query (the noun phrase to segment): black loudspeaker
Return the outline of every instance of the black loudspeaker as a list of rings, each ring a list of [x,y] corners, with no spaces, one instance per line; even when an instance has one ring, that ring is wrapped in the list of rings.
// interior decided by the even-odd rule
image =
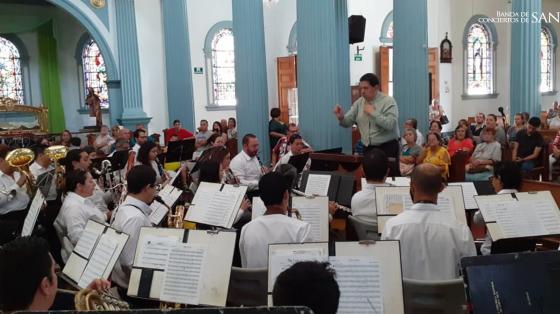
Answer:
[[[349,43],[352,44],[362,42],[364,41],[365,30],[366,20],[362,15],[353,15],[348,18],[349,28]]]

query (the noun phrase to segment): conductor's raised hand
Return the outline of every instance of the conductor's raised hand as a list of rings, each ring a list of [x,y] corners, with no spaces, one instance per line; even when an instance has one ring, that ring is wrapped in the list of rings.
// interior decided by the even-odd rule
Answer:
[[[338,104],[334,107],[333,112],[339,121],[340,120],[344,119],[344,113],[341,106]]]

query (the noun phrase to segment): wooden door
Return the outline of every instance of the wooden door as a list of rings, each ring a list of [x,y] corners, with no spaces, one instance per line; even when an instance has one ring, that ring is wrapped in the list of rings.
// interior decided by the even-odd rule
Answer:
[[[384,93],[388,94],[389,88],[389,79],[391,75],[390,70],[391,72],[390,58],[389,54],[392,47],[383,46],[379,48],[380,58],[380,69],[379,73],[380,83],[380,90]]]
[[[428,72],[432,74],[431,77],[432,82],[431,83],[432,91],[431,89],[432,95],[432,99],[439,99],[439,48],[429,48],[428,53]]]
[[[278,101],[279,107],[281,111],[281,119],[284,123],[289,124],[288,90],[297,87],[297,55],[292,56],[280,57],[277,58],[277,73],[278,95]]]

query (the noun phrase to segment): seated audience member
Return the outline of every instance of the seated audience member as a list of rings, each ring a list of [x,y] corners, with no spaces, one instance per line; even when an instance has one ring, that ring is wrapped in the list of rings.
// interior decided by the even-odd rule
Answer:
[[[197,149],[197,151],[202,151],[206,147],[208,139],[210,138],[213,133],[208,128],[208,121],[204,119],[200,121],[200,125],[195,135],[196,141],[195,146]]]
[[[5,313],[10,313],[18,311],[48,311],[53,304],[58,290],[58,281],[56,273],[56,263],[50,254],[46,240],[35,237],[20,237],[0,247],[0,282],[4,283],[0,287],[0,312]],[[110,288],[110,284],[107,280],[95,279],[86,287],[101,292]]]
[[[527,128],[522,130],[517,133],[512,152],[512,160],[520,164],[522,172],[525,174],[529,173],[538,163],[538,159],[543,146],[544,146],[544,139],[537,129],[540,125],[540,119],[536,117],[533,117],[528,121]]]
[[[278,275],[274,284],[272,295],[273,306],[308,306],[314,313],[329,314],[337,314],[340,292],[336,279],[336,275],[329,263],[324,263],[313,261],[297,262],[289,268]]]
[[[111,127],[111,137],[113,137],[113,139],[117,139],[119,134],[120,128],[123,127],[119,125],[115,125]]]
[[[66,174],[65,183],[65,190],[66,194],[58,215],[54,223],[62,233],[59,238],[67,238],[74,247],[80,238],[84,230],[87,223],[90,219],[103,223],[107,220],[107,215],[100,210],[90,198],[93,194],[96,185],[90,173],[82,170],[75,170]],[[70,255],[72,251],[65,251],[64,246],[61,254],[65,262]]]
[[[560,109],[558,105],[558,101],[554,101],[553,106],[548,112],[548,124],[550,129],[560,129],[560,116],[558,113]]]
[[[416,134],[416,138],[415,143],[421,146],[424,144],[424,138],[422,134],[417,128],[417,120],[413,118],[409,118],[411,119],[407,119],[404,123],[404,130],[410,129],[414,129]],[[403,146],[406,144],[406,140],[403,135],[401,139],[401,146]]]
[[[287,216],[289,195],[286,181],[283,176],[275,172],[264,175],[260,180],[259,185],[260,197],[266,207],[264,215],[255,219],[248,223],[243,227],[241,232],[239,246],[242,264],[243,268],[264,268],[268,267],[268,248],[269,244],[280,243],[300,243],[312,241],[310,225],[306,222],[301,221]]]
[[[486,127],[488,128],[495,129],[496,133],[495,138],[497,142],[499,142],[502,147],[506,147],[507,141],[506,134],[504,128],[498,125],[497,122],[497,116],[494,114],[488,114],[486,118]]]
[[[38,186],[42,186],[42,182],[37,181],[40,176],[47,172],[51,171],[55,169],[50,158],[44,153],[45,150],[48,146],[40,144],[34,147],[33,150],[35,154],[35,161],[30,165],[29,169],[31,174],[36,181]],[[57,199],[57,188],[56,181],[53,177],[50,187],[46,196],[46,200],[50,201]]]
[[[130,142],[124,139],[119,139],[113,144],[114,146],[114,151],[111,152],[108,156],[108,157],[112,157],[116,151],[129,151],[130,149]]]
[[[142,129],[138,129],[133,132],[135,143],[132,149],[136,155],[136,157],[141,146],[142,145],[148,142],[148,137],[146,131]]]
[[[81,139],[78,137],[72,137],[70,140],[70,147],[69,145],[68,150],[73,150],[82,148],[81,147]]]
[[[281,137],[277,142],[272,151],[272,165],[274,165],[286,154],[290,151],[290,145],[288,145],[288,139],[294,134],[299,134],[299,130],[298,126],[294,123],[289,123],[288,130],[286,136]],[[312,152],[313,151],[310,145],[302,138],[302,141],[304,146],[302,149],[302,153]]]
[[[464,127],[466,129],[470,132],[470,128],[467,120],[465,119],[460,119],[458,122],[458,126]]]
[[[549,129],[548,120],[549,120],[548,116],[548,112],[546,111],[541,111],[540,114],[540,129],[543,130],[547,130]]]
[[[507,133],[507,140],[510,146],[513,147],[513,143],[515,139],[517,132],[518,132],[526,127],[524,119],[522,114],[521,113],[517,113],[514,117],[514,125],[509,127]]]
[[[61,136],[60,141],[56,144],[58,145],[62,145],[68,147],[72,146],[71,145],[72,134],[71,133],[69,130],[64,130],[61,134]]]
[[[516,193],[521,189],[522,183],[522,174],[519,165],[512,162],[503,162],[495,164],[493,174],[491,178],[491,183],[493,188],[497,194],[505,194]],[[491,253],[492,239],[488,231],[485,236],[485,241],[481,246],[480,250],[483,255],[488,255]],[[480,211],[477,211],[473,217],[473,221],[475,224],[484,225],[484,220]]]
[[[237,137],[236,119],[232,117],[231,116],[228,120],[227,135],[228,139],[236,139]]]
[[[222,119],[221,118],[220,123],[222,130],[222,132],[226,134],[227,137],[228,124],[228,120],[224,119]]]
[[[304,146],[302,137],[298,134],[293,134],[288,141],[288,145],[290,146],[290,150],[275,164],[274,171],[280,164],[288,164],[291,157],[299,155],[303,153]],[[303,171],[309,170],[311,164],[311,160],[309,157],[304,167]]]
[[[111,145],[113,145],[115,141],[115,139],[113,139],[109,133],[109,129],[106,125],[102,125],[100,129],[100,133],[96,138],[93,144],[93,148],[101,150],[106,154],[104,155],[108,155],[110,152]]]
[[[227,131],[223,129],[221,123],[218,121],[214,121],[212,127],[212,131],[213,135],[215,134],[219,137],[220,137],[225,146],[225,144],[227,140]]]
[[[458,126],[455,130],[453,138],[449,140],[448,145],[448,150],[450,157],[453,157],[457,151],[466,151],[469,155],[473,152],[474,146],[472,139],[470,137],[470,131],[466,128],[462,126]]]
[[[560,174],[560,163],[558,162],[560,159],[560,130],[559,130],[556,135],[552,144],[552,152],[549,157],[549,170],[550,168],[549,175],[549,180],[554,181],[556,181],[558,177]]]
[[[258,156],[259,145],[259,141],[255,135],[251,134],[248,134],[243,137],[242,142],[243,147],[242,151],[235,156],[231,161],[230,168],[233,173],[238,179],[240,184],[248,186],[248,190],[258,190],[259,180],[263,173],[267,171],[267,169],[261,166]]]
[[[83,149],[83,151],[87,153],[89,156],[90,160],[96,159],[98,157],[95,148],[92,146],[85,146]]]
[[[406,141],[402,148],[399,166],[400,170],[402,176],[406,176],[410,175],[416,164],[418,158],[422,152],[422,147],[418,143],[416,138],[417,134],[417,130],[411,129],[410,128],[405,130],[403,138]]]
[[[135,165],[146,165],[151,167],[155,171],[156,175],[156,184],[164,184],[171,178],[164,169],[157,157],[159,150],[157,145],[153,142],[149,142],[144,144],[140,147],[139,151]]]
[[[114,139],[116,140],[115,144],[112,145],[115,146],[111,148],[111,152],[113,152],[115,151],[116,141],[117,142],[120,140],[126,140],[129,144],[130,146],[131,138],[131,133],[129,129],[122,127],[124,128],[120,128],[118,133],[116,138]]]
[[[286,135],[289,127],[280,120],[281,112],[280,108],[271,108],[270,115],[271,119],[269,122],[268,130],[269,134],[270,149],[273,149],[279,139]]]
[[[418,158],[418,163],[428,163],[433,165],[437,167],[442,171],[441,175],[446,179],[448,178],[449,174],[449,166],[451,162],[448,151],[445,147],[441,146],[441,136],[437,133],[429,133],[427,137],[427,143],[426,147]]]
[[[399,240],[401,247],[402,273],[404,278],[419,280],[448,280],[458,278],[461,258],[476,255],[476,251],[471,232],[467,225],[458,222],[445,215],[441,215],[437,205],[438,195],[444,188],[443,182],[440,171],[437,167],[427,164],[417,165],[411,176],[410,192],[414,206],[387,221],[381,239]]]
[[[181,123],[180,120],[174,120],[173,123],[173,127],[166,130],[164,134],[164,140],[166,145],[170,142],[174,141],[178,141],[194,137],[194,135],[189,131],[181,127]]]
[[[132,168],[129,172],[127,178],[128,183],[127,188],[128,193],[126,199],[116,210],[112,224],[113,228],[130,236],[118,260],[112,273],[113,282],[120,288],[121,297],[126,294],[126,290],[128,286],[131,270],[141,227],[152,227],[149,217],[151,210],[150,205],[157,194],[156,185],[156,174],[152,167],[144,165],[139,165]]]
[[[365,186],[362,186],[362,190],[352,195],[351,204],[352,215],[365,221],[377,224],[377,215],[375,195],[375,186],[389,186],[385,184],[385,180],[389,172],[389,164],[388,159],[384,152],[378,149],[372,149],[365,152],[362,161],[362,165],[367,183]]]
[[[475,142],[475,143],[479,143],[481,141],[480,136],[482,131],[485,127],[485,120],[486,118],[484,114],[479,112],[476,116],[475,119],[475,123],[470,126],[471,133]]]
[[[501,151],[501,145],[494,139],[495,131],[494,129],[486,128],[481,133],[482,142],[477,145],[469,162],[465,167],[465,181],[485,181],[492,176],[493,170],[493,165],[497,162],[501,161],[502,152]]]
[[[446,146],[449,140],[447,137],[442,134],[442,124],[438,121],[431,121],[430,123],[430,127],[429,132],[438,134],[440,138],[440,141],[441,145]],[[426,140],[426,145],[428,145],[427,141]]]

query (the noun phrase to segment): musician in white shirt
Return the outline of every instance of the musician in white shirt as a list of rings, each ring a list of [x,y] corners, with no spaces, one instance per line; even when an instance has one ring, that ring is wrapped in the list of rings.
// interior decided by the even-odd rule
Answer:
[[[40,176],[55,169],[50,158],[44,154],[44,151],[48,146],[40,144],[34,147],[35,161],[30,165],[29,169],[31,174],[35,179],[38,186],[42,186],[42,183],[37,181]],[[57,197],[57,190],[56,181],[54,178],[54,172],[53,175],[48,192],[48,195],[45,196],[47,201],[55,200]]]
[[[258,158],[259,141],[255,135],[251,134],[244,135],[242,142],[243,144],[243,150],[232,159],[230,164],[230,168],[234,174],[239,180],[240,184],[248,186],[248,190],[255,190],[258,188],[259,180],[263,173],[267,170],[263,167],[262,167]]]
[[[30,198],[26,191],[25,185],[27,182],[27,177],[19,172],[13,167],[11,167],[5,159],[8,153],[12,150],[9,146],[0,143],[0,219],[5,218],[5,215],[22,211],[21,213],[23,216],[22,223],[25,216],[23,210],[25,210],[29,202]]]
[[[137,155],[140,148],[140,147],[148,141],[148,137],[146,131],[143,129],[136,129],[133,134],[135,140],[135,144],[132,149],[135,153]]]
[[[384,152],[378,149],[370,149],[364,155],[362,161],[362,165],[365,175],[367,183],[365,186],[362,186],[362,190],[353,195],[351,202],[352,215],[355,217],[371,223],[377,223],[377,214],[375,194],[375,186],[389,186],[385,184],[385,180],[389,172],[388,159]]]
[[[288,164],[291,157],[295,155],[299,155],[303,153],[304,145],[302,137],[298,134],[293,134],[288,140],[288,145],[290,146],[290,150],[285,154],[279,160],[274,167],[273,171],[276,171],[277,167],[282,164]],[[309,170],[312,161],[308,158],[303,170],[304,171]]]
[[[268,267],[268,245],[276,243],[300,243],[312,241],[310,225],[306,222],[293,218],[287,216],[288,210],[289,196],[288,187],[284,178],[281,174],[274,172],[263,176],[259,182],[260,197],[266,207],[264,215],[255,219],[244,226],[241,232],[239,246],[242,264],[246,268],[264,268]]]
[[[75,170],[79,169],[85,171],[89,171],[92,163],[88,153],[82,149],[75,150],[69,151],[66,157],[66,170],[71,169]],[[108,203],[112,200],[110,192],[104,192],[98,185],[94,180],[95,188],[93,194],[89,197],[92,202],[104,213],[108,213]]]
[[[149,166],[143,165],[139,165],[132,168],[129,172],[127,178],[128,183],[127,188],[128,194],[124,202],[117,208],[113,218],[112,227],[130,236],[125,246],[113,271],[112,276],[113,281],[122,289],[127,289],[128,285],[141,227],[152,227],[149,217],[151,210],[150,205],[153,201],[157,193],[156,186],[156,176],[155,171]]]
[[[65,188],[67,192],[60,210],[54,224],[58,226],[57,230],[62,231],[61,238],[67,238],[74,247],[80,238],[84,230],[87,223],[90,219],[103,223],[107,220],[107,215],[100,211],[89,198],[93,194],[95,187],[95,182],[90,173],[79,169],[67,173],[65,181]],[[65,260],[71,254],[70,247],[63,247],[61,254]]]
[[[408,210],[388,220],[383,231],[382,239],[400,240],[401,249],[403,277],[418,280],[447,280],[457,278],[459,274],[459,265],[461,257],[476,256],[476,251],[471,232],[467,226],[440,214],[437,204],[438,194],[444,188],[440,169],[430,164],[421,164],[415,168],[412,174],[410,192],[414,205]]]

